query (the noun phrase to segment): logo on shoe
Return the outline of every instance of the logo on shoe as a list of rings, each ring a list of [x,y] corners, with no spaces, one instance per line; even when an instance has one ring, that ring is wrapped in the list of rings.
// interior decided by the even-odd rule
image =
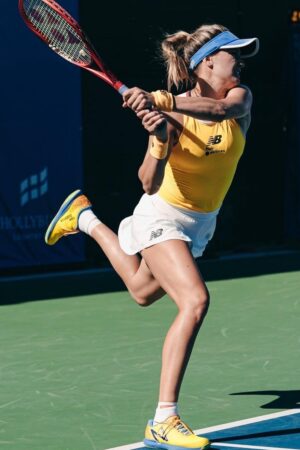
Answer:
[[[168,439],[164,431],[162,429],[162,433],[158,432],[154,431],[156,430],[151,429],[151,432],[154,438],[157,442],[159,442],[159,438],[166,442],[168,442]]]
[[[69,215],[63,216],[60,220],[61,222],[72,221],[74,217],[73,217],[72,213],[67,214]]]

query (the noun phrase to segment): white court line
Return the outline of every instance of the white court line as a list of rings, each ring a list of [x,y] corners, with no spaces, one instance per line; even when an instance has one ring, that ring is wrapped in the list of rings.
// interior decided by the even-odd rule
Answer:
[[[215,431],[219,431],[236,427],[260,422],[268,420],[300,413],[300,409],[292,409],[294,410],[289,410],[256,417],[228,423],[220,425],[199,429],[194,431],[197,435]],[[261,447],[249,446],[234,444],[222,444],[218,442],[218,446],[242,448],[246,448],[254,450],[258,449],[261,450],[296,450],[294,449],[279,448],[269,447]],[[111,448],[105,450],[132,450],[136,449],[145,448],[143,442],[137,442],[137,443]]]
[[[136,449],[145,448],[143,442],[138,442],[134,444],[125,445],[120,447],[116,447],[108,449],[105,450],[132,450]]]
[[[238,448],[256,450],[296,450],[294,447],[294,449],[278,447],[269,447],[255,446],[239,444],[230,444],[218,443],[217,445],[221,447]]]

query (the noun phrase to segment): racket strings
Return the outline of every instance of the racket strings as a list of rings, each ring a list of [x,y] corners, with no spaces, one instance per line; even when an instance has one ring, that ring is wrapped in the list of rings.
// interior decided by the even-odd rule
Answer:
[[[24,0],[24,10],[30,22],[38,32],[42,34],[49,44],[50,47],[61,56],[70,61],[78,63],[86,66],[91,64],[92,60],[89,50],[79,33],[59,14],[53,9],[41,0]]]

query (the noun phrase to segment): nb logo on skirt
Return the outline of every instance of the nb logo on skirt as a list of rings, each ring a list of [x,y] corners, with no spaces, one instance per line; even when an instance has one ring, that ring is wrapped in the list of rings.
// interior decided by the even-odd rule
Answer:
[[[150,240],[157,238],[161,236],[163,232],[163,230],[164,229],[160,228],[159,229],[152,231],[150,236]]]

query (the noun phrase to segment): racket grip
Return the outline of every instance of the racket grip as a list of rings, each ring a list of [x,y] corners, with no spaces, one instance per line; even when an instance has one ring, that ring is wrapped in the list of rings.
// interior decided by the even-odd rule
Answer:
[[[126,91],[129,89],[126,85],[122,84],[118,89],[118,91],[121,95]]]

